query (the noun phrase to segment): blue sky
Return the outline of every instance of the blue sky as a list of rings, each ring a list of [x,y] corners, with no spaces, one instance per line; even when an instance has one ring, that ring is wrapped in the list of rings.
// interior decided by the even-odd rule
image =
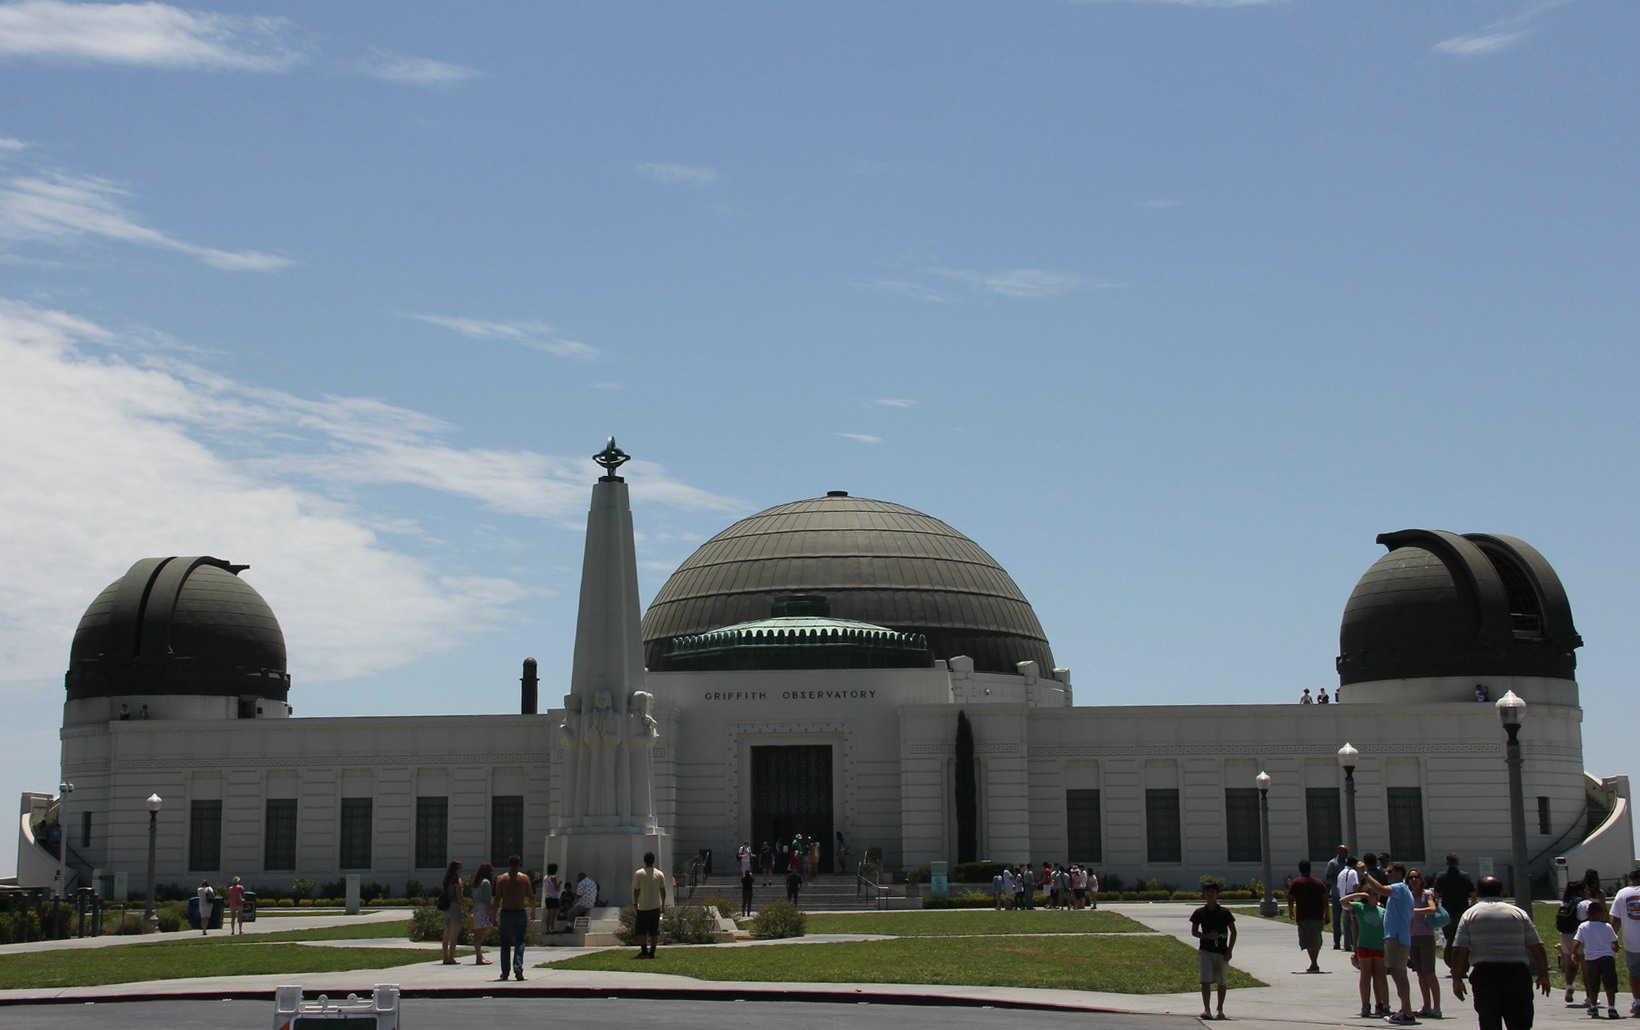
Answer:
[[[141,556],[208,553],[243,563],[286,627],[298,715],[515,711],[520,660],[536,655],[551,699],[566,682],[591,456],[612,433],[628,451],[645,597],[706,537],[754,510],[839,488],[942,517],[986,547],[1021,583],[1085,705],[1137,700],[1281,702],[1334,683],[1338,617],[1355,580],[1381,553],[1376,534],[1411,527],[1519,535],[1561,571],[1581,634],[1588,768],[1640,776],[1623,723],[1639,661],[1635,471],[1639,224],[1633,47],[1640,5],[1620,2],[1219,2],[388,4],[97,5],[28,0],[0,5],[0,462],[8,515],[0,524],[0,693],[13,717],[0,797],[55,784],[61,678],[74,625],[88,600]]]

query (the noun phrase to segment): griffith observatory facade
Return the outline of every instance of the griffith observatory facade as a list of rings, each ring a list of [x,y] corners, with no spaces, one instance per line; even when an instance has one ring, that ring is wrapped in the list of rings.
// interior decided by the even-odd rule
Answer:
[[[1448,849],[1508,877],[1511,845],[1503,735],[1495,705],[1476,703],[1477,686],[1495,700],[1511,690],[1530,705],[1521,739],[1528,853],[1533,875],[1546,875],[1557,860],[1614,874],[1634,861],[1628,779],[1585,772],[1571,607],[1556,572],[1532,546],[1507,536],[1407,529],[1378,537],[1387,552],[1362,574],[1342,612],[1336,704],[1079,705],[1032,608],[1014,580],[980,546],[941,520],[898,504],[835,493],[776,506],[734,523],[701,546],[666,582],[639,621],[630,513],[617,463],[594,485],[574,668],[546,670],[563,703],[542,710],[536,661],[524,661],[518,714],[294,718],[280,624],[239,565],[211,556],[142,558],[90,602],[74,636],[66,672],[61,778],[74,792],[23,794],[19,824],[18,885],[146,890],[150,794],[158,794],[157,882],[187,884],[239,875],[251,888],[359,874],[366,883],[436,882],[452,858],[472,867],[518,852],[538,872],[549,859],[619,887],[631,872],[628,853],[595,847],[587,808],[605,797],[616,823],[674,858],[804,833],[832,848],[841,833],[854,856],[878,846],[890,871],[957,859],[957,714],[972,723],[978,859],[1077,862],[1124,879],[1190,884],[1208,872],[1241,883],[1261,873],[1257,773],[1268,771],[1272,862],[1284,874],[1299,858],[1326,859],[1346,836],[1348,794],[1338,749],[1354,745],[1355,849],[1385,850],[1410,864],[1438,864]],[[626,772],[594,775],[596,726],[608,723]],[[59,861],[43,834],[65,844]]]

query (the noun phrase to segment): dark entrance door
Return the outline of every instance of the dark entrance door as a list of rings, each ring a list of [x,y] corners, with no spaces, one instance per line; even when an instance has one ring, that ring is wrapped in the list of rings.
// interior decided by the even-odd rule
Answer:
[[[774,845],[778,856],[780,842],[790,843],[796,833],[818,839],[821,845],[819,872],[830,872],[833,853],[832,747],[827,745],[752,746],[751,753],[752,777],[752,846],[757,849],[765,839]]]

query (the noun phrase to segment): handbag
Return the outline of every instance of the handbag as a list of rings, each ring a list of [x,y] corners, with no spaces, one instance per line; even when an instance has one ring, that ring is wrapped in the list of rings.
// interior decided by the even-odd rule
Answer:
[[[1438,901],[1434,912],[1425,915],[1425,925],[1432,930],[1439,930],[1445,927],[1450,921],[1450,915],[1442,904]]]

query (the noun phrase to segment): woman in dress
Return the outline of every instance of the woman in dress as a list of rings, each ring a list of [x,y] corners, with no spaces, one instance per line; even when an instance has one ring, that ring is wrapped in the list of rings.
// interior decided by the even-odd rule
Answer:
[[[483,944],[489,929],[495,924],[493,902],[493,865],[486,861],[478,869],[473,879],[471,894],[473,902],[472,915],[475,964],[492,964],[483,954]]]
[[[450,965],[457,964],[457,947],[463,920],[463,887],[460,876],[463,864],[458,861],[450,861],[442,883],[441,901],[448,903],[443,913],[445,921],[443,937],[443,964]]]
[[[243,934],[243,901],[245,889],[239,876],[234,876],[227,892],[227,901],[230,935]]]

